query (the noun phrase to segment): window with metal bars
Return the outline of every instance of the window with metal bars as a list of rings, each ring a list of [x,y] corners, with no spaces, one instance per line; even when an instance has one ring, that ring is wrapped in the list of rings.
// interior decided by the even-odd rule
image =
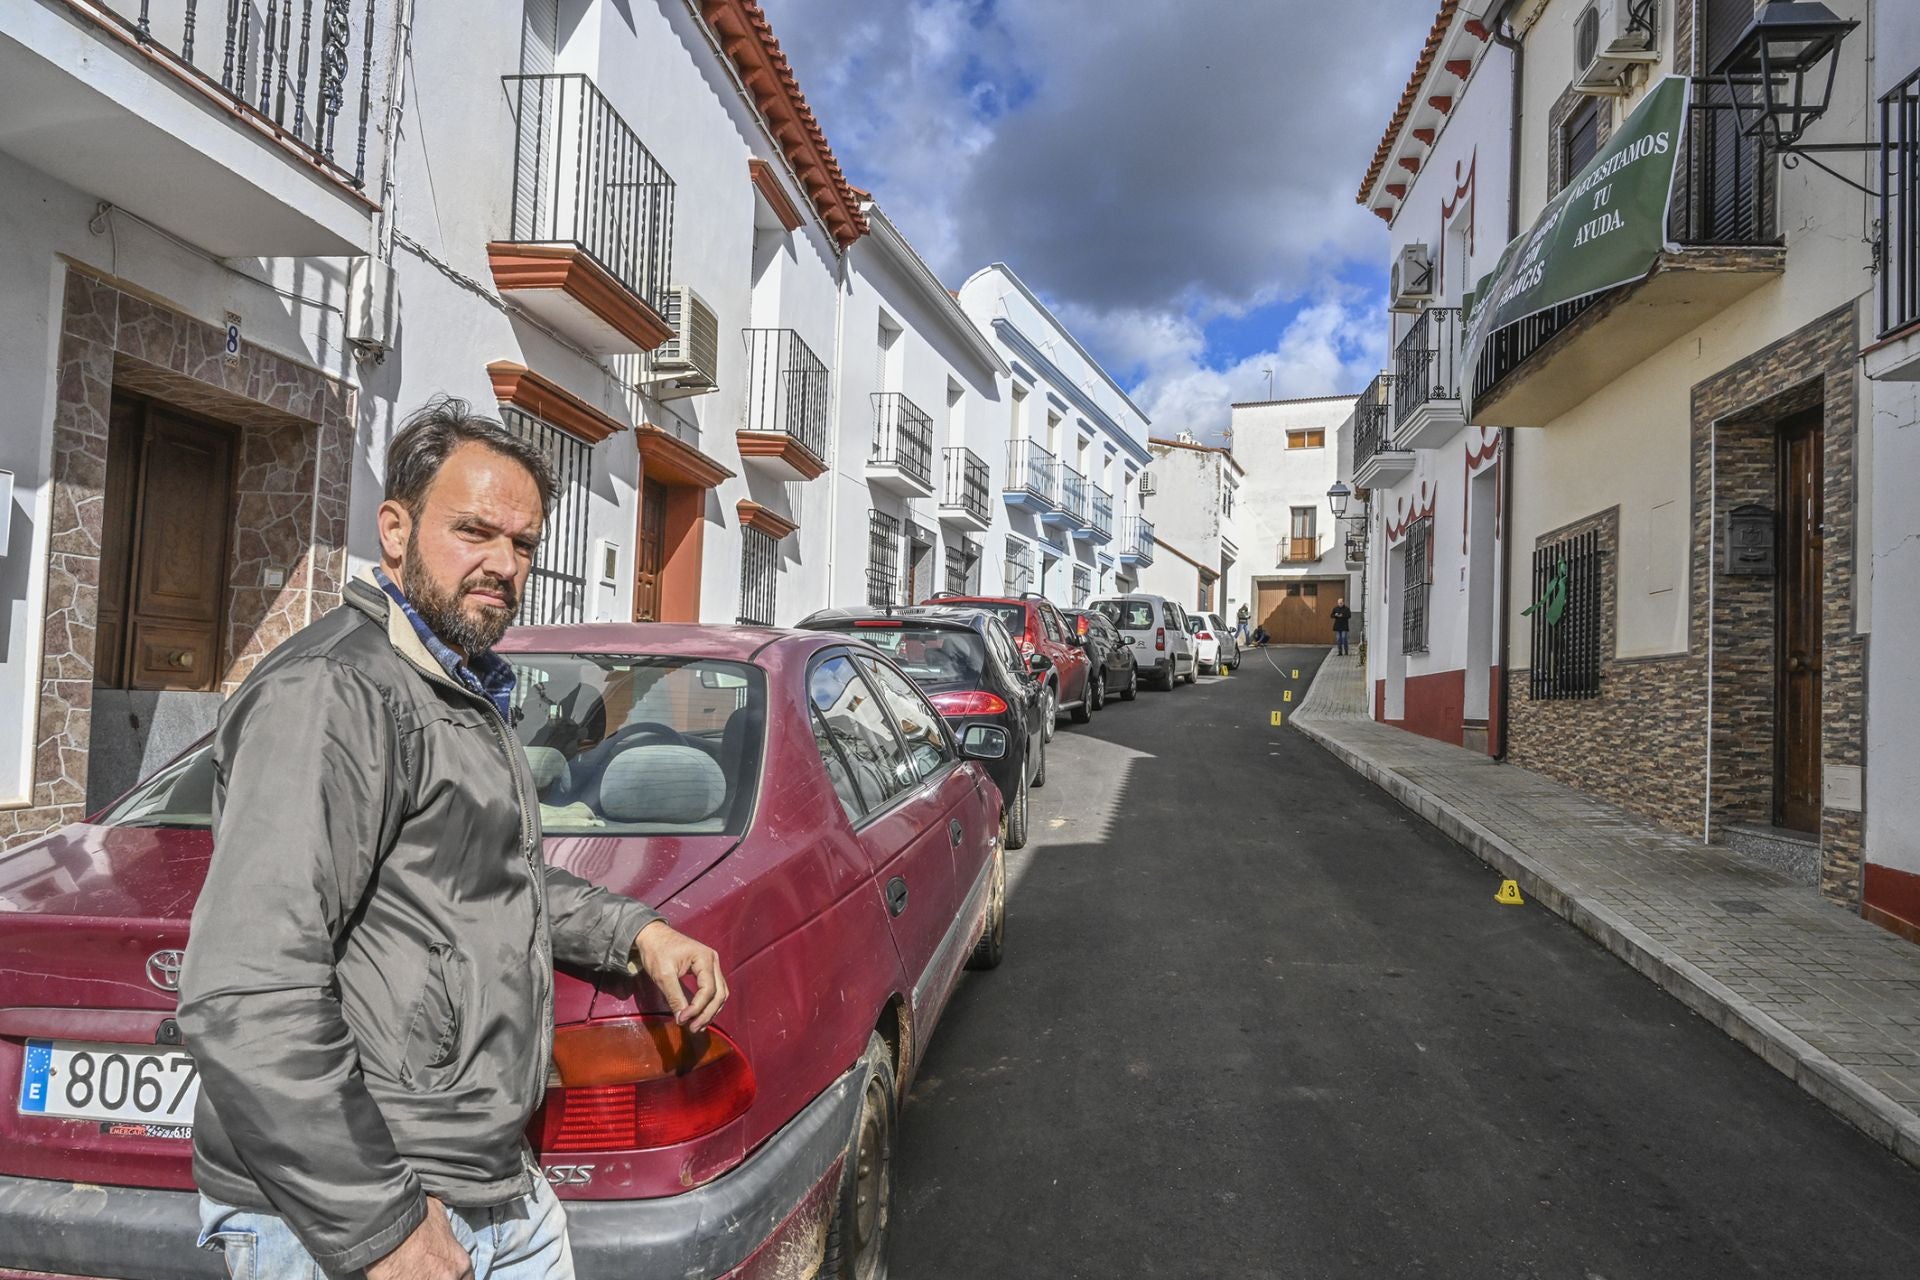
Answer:
[[[1072,608],[1084,608],[1090,599],[1092,586],[1091,572],[1088,567],[1075,564],[1072,569]]]
[[[1536,700],[1583,699],[1599,696],[1603,609],[1603,553],[1598,530],[1589,530],[1536,549],[1532,566],[1533,601],[1522,614],[1530,619],[1532,642],[1530,697]]]
[[[770,535],[758,529],[744,528],[742,532],[742,566],[739,615],[737,619],[740,623],[770,626],[774,625],[778,572],[778,541]]]
[[[1404,574],[1402,625],[1403,652],[1410,654],[1426,653],[1428,649],[1428,606],[1431,582],[1430,552],[1433,524],[1431,516],[1413,523],[1401,548]]]
[[[885,608],[894,603],[894,596],[899,580],[899,558],[901,542],[901,523],[896,517],[876,509],[870,509],[869,528],[869,562],[867,572],[867,601],[870,607]]]
[[[945,550],[945,590],[956,594],[969,595],[978,593],[982,550],[980,544],[963,537],[948,544]]]
[[[1019,594],[1033,589],[1034,562],[1032,545],[1010,535],[1005,542],[1004,577],[1004,590],[1010,594]]]
[[[538,448],[545,455],[555,481],[555,494],[515,620],[522,625],[571,624],[585,622],[589,485],[591,474],[591,447],[583,441],[519,409],[502,406],[500,419],[510,432]]]

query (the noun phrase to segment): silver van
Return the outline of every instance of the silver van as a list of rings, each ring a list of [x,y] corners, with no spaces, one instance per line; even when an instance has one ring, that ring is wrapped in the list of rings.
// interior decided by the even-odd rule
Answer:
[[[1187,625],[1187,615],[1180,605],[1162,596],[1143,592],[1094,599],[1088,606],[1104,615],[1120,632],[1136,658],[1142,680],[1157,683],[1162,689],[1171,690],[1179,680],[1192,684],[1197,677],[1198,664],[1193,640]]]

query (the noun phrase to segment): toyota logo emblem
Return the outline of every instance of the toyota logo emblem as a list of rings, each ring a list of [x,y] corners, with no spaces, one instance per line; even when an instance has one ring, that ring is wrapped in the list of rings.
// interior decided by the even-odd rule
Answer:
[[[151,983],[161,991],[178,992],[185,952],[178,950],[163,950],[151,954],[146,963],[147,975]]]

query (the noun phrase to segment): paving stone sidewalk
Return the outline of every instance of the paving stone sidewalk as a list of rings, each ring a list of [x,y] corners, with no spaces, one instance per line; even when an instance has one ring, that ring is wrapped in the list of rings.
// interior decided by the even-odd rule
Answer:
[[[1653,828],[1628,812],[1530,771],[1375,722],[1368,717],[1365,678],[1357,658],[1327,657],[1293,721],[1294,726],[1496,869],[1518,881],[1525,895],[1561,915],[1772,1064],[1853,1124],[1912,1164],[1920,1166],[1920,948],[1822,900],[1815,890],[1726,850]]]

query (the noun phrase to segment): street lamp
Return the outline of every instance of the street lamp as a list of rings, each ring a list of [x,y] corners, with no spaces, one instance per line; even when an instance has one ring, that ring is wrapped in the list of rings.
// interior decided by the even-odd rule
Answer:
[[[1860,144],[1798,145],[1803,132],[1827,110],[1837,73],[1839,44],[1859,23],[1840,18],[1822,3],[1768,1],[1712,70],[1726,85],[1743,136],[1762,136],[1778,153],[1799,150],[1863,150]],[[1758,90],[1758,115],[1749,122],[1741,105],[1740,88]],[[1827,63],[1824,78],[1818,71],[1823,60]]]
[[[1336,481],[1326,493],[1335,519],[1345,519],[1348,507],[1353,491],[1351,487],[1343,481]]]

